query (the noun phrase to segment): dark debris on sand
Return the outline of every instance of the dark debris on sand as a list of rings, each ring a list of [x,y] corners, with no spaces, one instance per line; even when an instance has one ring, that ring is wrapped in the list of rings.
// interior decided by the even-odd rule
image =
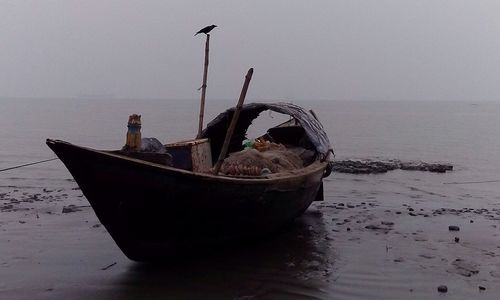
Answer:
[[[444,173],[453,170],[453,166],[448,163],[429,163],[418,161],[383,160],[361,159],[359,160],[351,159],[335,161],[332,164],[332,171],[341,173],[360,174],[370,174],[385,173],[397,169],[413,171],[424,171],[438,173]]]

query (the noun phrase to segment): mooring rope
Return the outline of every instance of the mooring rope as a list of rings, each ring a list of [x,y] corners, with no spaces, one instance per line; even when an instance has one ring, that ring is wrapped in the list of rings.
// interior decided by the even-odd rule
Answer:
[[[442,184],[470,184],[485,183],[489,183],[500,182],[500,180],[488,180],[486,181],[477,181],[461,182],[446,182]]]
[[[60,159],[58,158],[51,158],[53,159],[48,159],[40,161],[29,163],[12,167],[7,168],[3,169],[0,169],[0,173],[1,172],[9,170],[15,169],[32,165],[38,164],[55,160]]]

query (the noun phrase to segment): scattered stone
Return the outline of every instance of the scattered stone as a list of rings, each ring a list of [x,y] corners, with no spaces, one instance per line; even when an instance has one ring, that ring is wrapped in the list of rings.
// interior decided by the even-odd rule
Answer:
[[[394,222],[385,221],[381,221],[381,224],[384,225],[389,226],[393,226],[394,224]]]
[[[371,224],[364,227],[367,229],[373,230],[377,230],[386,231],[387,232],[391,230],[391,228],[379,226],[377,225]]]
[[[479,286],[479,290],[483,291],[487,289],[483,286]]]
[[[411,216],[417,216],[415,213],[411,212],[408,214]]]
[[[455,237],[454,239],[455,243],[457,243],[461,240],[460,239],[459,237]]]
[[[409,207],[408,210],[409,211],[413,212],[415,210],[413,208]]]
[[[3,210],[8,210],[13,208],[13,205],[11,204],[6,204],[2,206],[0,206],[0,210],[5,211]]]
[[[73,205],[69,205],[64,207],[63,206],[62,213],[71,213],[81,211],[81,207],[80,207]]]
[[[349,227],[347,227],[347,231],[350,231],[352,229]]]
[[[474,220],[470,220],[470,223],[474,223]]]
[[[471,276],[479,273],[478,266],[474,263],[462,260],[463,259],[456,259],[452,264],[453,268],[447,270],[448,272],[458,274],[467,277],[471,277]]]
[[[460,228],[459,227],[454,225],[451,225],[448,227],[449,231],[460,231]]]
[[[440,287],[439,285],[437,289],[438,291],[438,292],[442,293],[446,293],[448,290],[447,286],[445,285],[440,285]]]

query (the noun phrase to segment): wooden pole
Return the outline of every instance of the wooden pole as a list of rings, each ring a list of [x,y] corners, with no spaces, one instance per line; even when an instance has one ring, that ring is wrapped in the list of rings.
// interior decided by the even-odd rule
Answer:
[[[223,162],[227,154],[229,146],[230,141],[234,132],[242,107],[249,85],[251,79],[253,74],[253,68],[250,68],[247,73],[241,93],[231,121],[230,125],[226,134],[224,142],[217,162],[214,168],[214,173],[216,176],[219,172]]]
[[[209,61],[209,48],[210,34],[206,34],[205,53],[204,68],[203,79],[203,83],[201,87],[202,91],[201,95],[201,99],[199,117],[199,125],[197,137],[198,139],[201,135],[203,127],[204,109],[205,105],[205,101],[207,82],[208,69]]]

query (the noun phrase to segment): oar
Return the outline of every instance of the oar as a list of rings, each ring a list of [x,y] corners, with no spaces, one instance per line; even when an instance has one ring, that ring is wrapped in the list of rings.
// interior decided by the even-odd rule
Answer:
[[[230,125],[226,134],[224,142],[217,162],[214,168],[214,173],[216,176],[219,172],[223,162],[227,154],[229,145],[235,129],[242,107],[248,88],[251,79],[253,74],[253,68],[250,68],[247,73],[241,93],[231,121]]]

